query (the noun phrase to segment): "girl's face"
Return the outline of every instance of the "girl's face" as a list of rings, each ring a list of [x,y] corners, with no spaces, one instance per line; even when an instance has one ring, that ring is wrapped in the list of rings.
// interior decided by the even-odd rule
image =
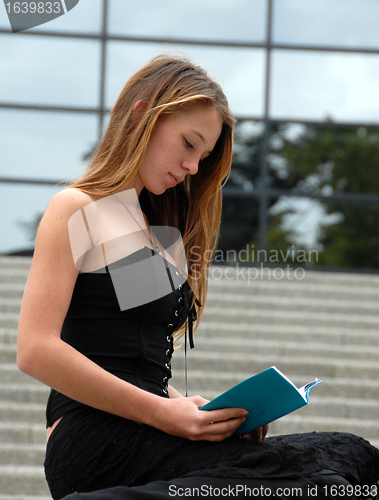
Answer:
[[[156,122],[137,176],[133,181],[138,196],[144,187],[149,191],[157,195],[163,194],[167,189],[173,187],[184,180],[187,175],[193,175],[197,173],[200,161],[206,158],[213,150],[222,130],[222,120],[217,110],[213,107],[202,105],[195,105],[185,110],[174,114],[161,115]]]

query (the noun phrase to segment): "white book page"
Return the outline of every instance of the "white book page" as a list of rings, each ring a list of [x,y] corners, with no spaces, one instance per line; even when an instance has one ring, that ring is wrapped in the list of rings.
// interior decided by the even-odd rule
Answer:
[[[315,380],[307,384],[300,388],[297,388],[291,380],[283,374],[280,370],[276,368],[276,366],[271,367],[278,373],[290,384],[297,390],[306,403],[310,402],[309,401],[308,394],[310,389],[316,385],[320,384],[321,382],[322,381],[317,378],[315,378]]]
[[[321,383],[322,382],[320,379],[316,378],[315,379],[314,381],[309,383],[298,389],[299,392],[303,398],[308,404],[309,401],[309,390],[313,387]]]

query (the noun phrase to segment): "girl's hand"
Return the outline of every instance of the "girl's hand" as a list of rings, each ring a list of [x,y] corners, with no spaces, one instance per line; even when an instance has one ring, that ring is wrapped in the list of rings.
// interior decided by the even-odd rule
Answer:
[[[255,430],[250,433],[244,435],[241,437],[248,439],[260,442],[264,442],[266,436],[268,432],[269,425],[267,424]]]
[[[243,422],[248,412],[244,409],[238,408],[231,408],[209,411],[200,411],[199,408],[209,402],[200,396],[192,396],[194,397],[167,399],[163,399],[154,416],[154,421],[150,424],[174,436],[183,437],[195,441],[199,440],[216,441],[221,441],[231,436],[234,432]]]

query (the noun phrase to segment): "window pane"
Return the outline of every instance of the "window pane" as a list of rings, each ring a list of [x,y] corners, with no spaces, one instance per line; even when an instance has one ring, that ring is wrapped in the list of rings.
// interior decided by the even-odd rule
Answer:
[[[281,197],[271,211],[271,227],[268,235],[269,247],[271,251],[283,249],[281,256],[286,256],[288,251],[288,264],[292,267],[326,267],[372,269],[379,270],[379,241],[377,221],[379,216],[379,203],[361,203],[325,201],[321,201],[305,198]]]
[[[324,0],[309,0],[305,1],[293,0],[274,0],[273,19],[273,38],[276,43],[310,44],[326,46],[337,46],[367,48],[379,48],[379,3],[375,0]]]
[[[266,0],[209,0],[205,2],[201,0],[182,1],[168,0],[161,2],[154,0],[146,0],[139,2],[128,0],[110,0],[109,30],[112,35],[178,38],[186,38],[196,40],[214,40],[260,42],[265,38],[266,16]]]
[[[99,91],[100,43],[96,41],[65,39],[9,34],[1,34],[0,39],[1,52],[0,65],[0,73],[3,77],[0,81],[0,91],[1,101],[24,104],[33,104],[79,106],[86,106],[95,107],[98,101]]]
[[[160,53],[173,51],[183,53],[202,66],[219,82],[228,98],[233,113],[238,116],[261,116],[263,112],[264,78],[264,51],[260,49],[236,48],[192,47],[177,45],[124,42],[110,42],[108,50],[106,106],[112,107],[122,88],[130,76],[147,61]]]
[[[0,177],[21,177],[37,179],[54,179],[63,180],[75,178],[85,166],[83,159],[94,146],[97,140],[98,118],[93,115],[11,110],[0,110]]]
[[[379,109],[379,93],[377,89],[377,82],[379,78],[379,56],[363,54],[347,54],[325,53],[279,50],[274,50],[272,60],[272,72],[270,112],[272,118],[285,118],[312,120],[329,120],[353,122],[369,122],[378,123]]]
[[[96,0],[84,1],[82,0],[71,10],[67,12],[67,14],[45,24],[31,29],[30,31],[47,31],[71,33],[87,33],[96,34],[101,31],[102,21],[103,0]]]
[[[0,10],[0,29],[5,29],[10,31],[11,33],[11,29],[8,16],[6,10],[6,6],[4,9],[3,6]]]
[[[220,230],[220,239],[218,245],[218,250],[214,260],[215,264],[223,264],[227,262],[232,264],[239,260],[245,262],[249,260],[251,244],[258,238],[259,210],[259,203],[257,198],[233,196],[225,193],[223,199],[223,205],[222,220]]]
[[[259,188],[262,184],[261,173],[262,149],[265,129],[264,122],[250,121],[237,121],[235,129],[234,139],[233,158],[231,174],[225,186],[226,190],[234,189],[239,189],[245,192],[251,192]]]
[[[0,253],[12,252],[20,250],[30,249],[34,247],[34,241],[32,236],[29,235],[34,232],[26,228],[24,224],[32,223],[38,219],[45,210],[52,196],[61,189],[52,187],[10,184],[0,183],[0,223],[2,230],[0,234]]]

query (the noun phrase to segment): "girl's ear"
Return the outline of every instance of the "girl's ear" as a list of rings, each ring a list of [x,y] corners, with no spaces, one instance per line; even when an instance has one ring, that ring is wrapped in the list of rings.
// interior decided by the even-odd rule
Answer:
[[[149,102],[146,100],[141,100],[137,101],[133,108],[132,115],[134,124],[135,123],[137,123],[141,114],[145,111],[147,107]]]

